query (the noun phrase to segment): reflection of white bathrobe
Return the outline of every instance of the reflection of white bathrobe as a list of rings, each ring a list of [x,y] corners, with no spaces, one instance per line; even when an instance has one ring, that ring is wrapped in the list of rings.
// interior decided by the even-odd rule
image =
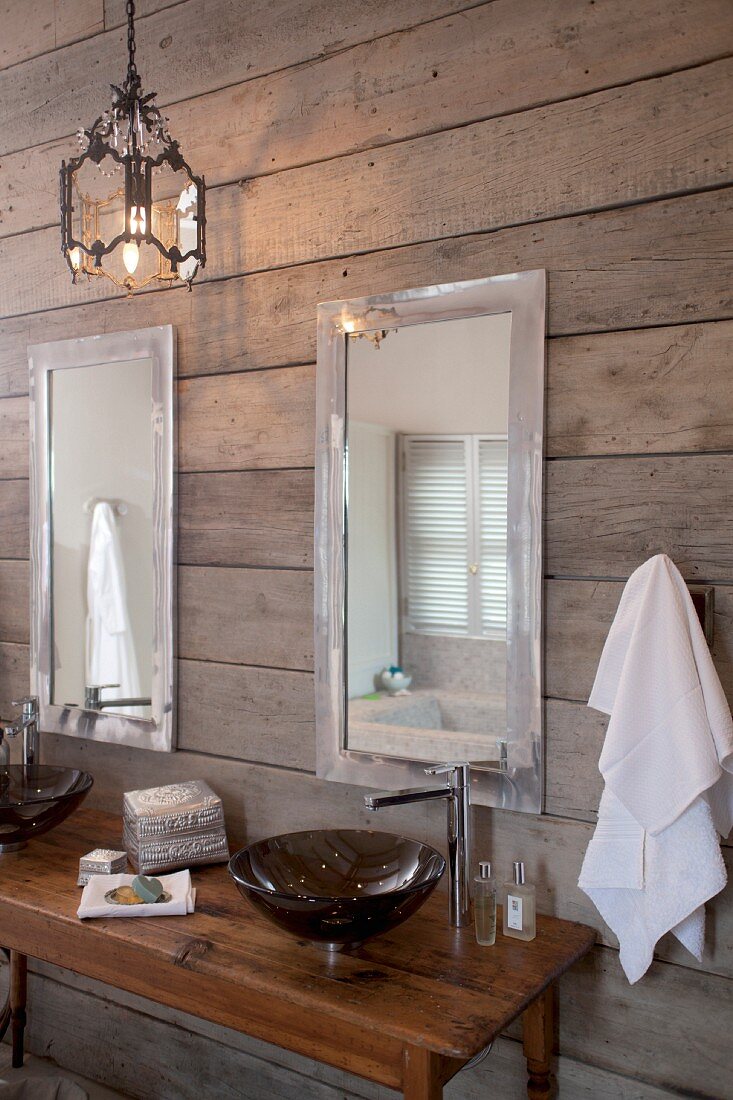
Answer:
[[[140,696],[140,683],[128,611],[123,559],[113,509],[107,502],[97,502],[93,512],[87,575],[86,678],[87,685],[120,684],[119,688],[106,690],[103,695],[104,700]],[[124,713],[139,714],[139,709],[131,708]]]

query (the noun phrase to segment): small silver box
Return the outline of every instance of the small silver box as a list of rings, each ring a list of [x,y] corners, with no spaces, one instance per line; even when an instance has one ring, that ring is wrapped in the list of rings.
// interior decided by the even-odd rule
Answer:
[[[123,816],[123,842],[135,870],[140,874],[156,873],[184,867],[229,861],[229,853],[221,800],[203,780],[193,780],[150,789],[128,792],[124,795]]]
[[[104,874],[109,875],[124,873],[127,869],[127,852],[105,849],[96,849],[79,859],[79,873],[77,884],[81,886],[86,885],[92,875]]]

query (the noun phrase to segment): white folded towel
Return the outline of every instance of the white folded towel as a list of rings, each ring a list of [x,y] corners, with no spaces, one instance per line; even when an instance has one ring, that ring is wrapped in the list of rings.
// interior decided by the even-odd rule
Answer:
[[[704,943],[704,903],[726,886],[726,874],[716,831],[726,836],[733,825],[733,721],[686,584],[667,555],[657,555],[635,571],[627,583],[604,649],[588,705],[611,715],[599,766],[605,782],[597,827],[586,854],[579,882],[619,940],[621,964],[632,983],[648,970],[657,940],[669,930],[700,960]]]
[[[105,895],[110,891],[124,885],[132,885],[135,876],[123,874],[113,875],[93,875],[83,890],[77,914],[80,919],[104,917],[167,916],[185,915],[194,912],[196,892],[192,885],[189,869],[172,874],[158,877],[166,892],[172,896],[169,902],[143,903],[136,905],[113,904],[105,900]]]

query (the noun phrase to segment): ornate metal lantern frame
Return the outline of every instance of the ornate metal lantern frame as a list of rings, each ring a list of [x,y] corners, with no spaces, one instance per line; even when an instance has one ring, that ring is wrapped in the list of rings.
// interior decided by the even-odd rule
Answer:
[[[60,171],[61,248],[75,284],[82,273],[89,278],[102,275],[130,294],[156,281],[168,285],[186,281],[190,291],[193,280],[206,261],[205,179],[195,175],[183,156],[178,142],[170,136],[167,122],[154,102],[156,93],[143,94],[135,62],[134,0],[128,0],[128,71],[122,87],[112,85],[113,105],[100,115],[89,129],[78,131],[83,150],[79,156],[63,162]],[[80,179],[80,168],[90,161],[106,176],[121,175],[121,185],[104,198],[95,198],[84,192]],[[189,181],[177,197],[154,202],[153,184],[156,171],[169,169]],[[112,239],[105,244],[100,223],[111,206],[123,200],[124,222]],[[157,250],[157,265],[141,278],[135,278],[139,248],[143,242]],[[123,259],[127,274],[120,277],[102,263],[120,246],[123,250]],[[181,236],[182,216],[195,226],[195,243],[182,247]],[[74,213],[79,220],[75,230]]]

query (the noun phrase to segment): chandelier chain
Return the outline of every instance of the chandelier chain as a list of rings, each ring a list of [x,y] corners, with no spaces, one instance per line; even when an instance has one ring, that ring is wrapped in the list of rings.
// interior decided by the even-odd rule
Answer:
[[[127,40],[129,61],[128,64],[128,80],[131,81],[137,76],[137,72],[135,60],[136,45],[135,44],[135,30],[134,26],[135,8],[134,0],[127,0],[126,10],[128,23]]]

